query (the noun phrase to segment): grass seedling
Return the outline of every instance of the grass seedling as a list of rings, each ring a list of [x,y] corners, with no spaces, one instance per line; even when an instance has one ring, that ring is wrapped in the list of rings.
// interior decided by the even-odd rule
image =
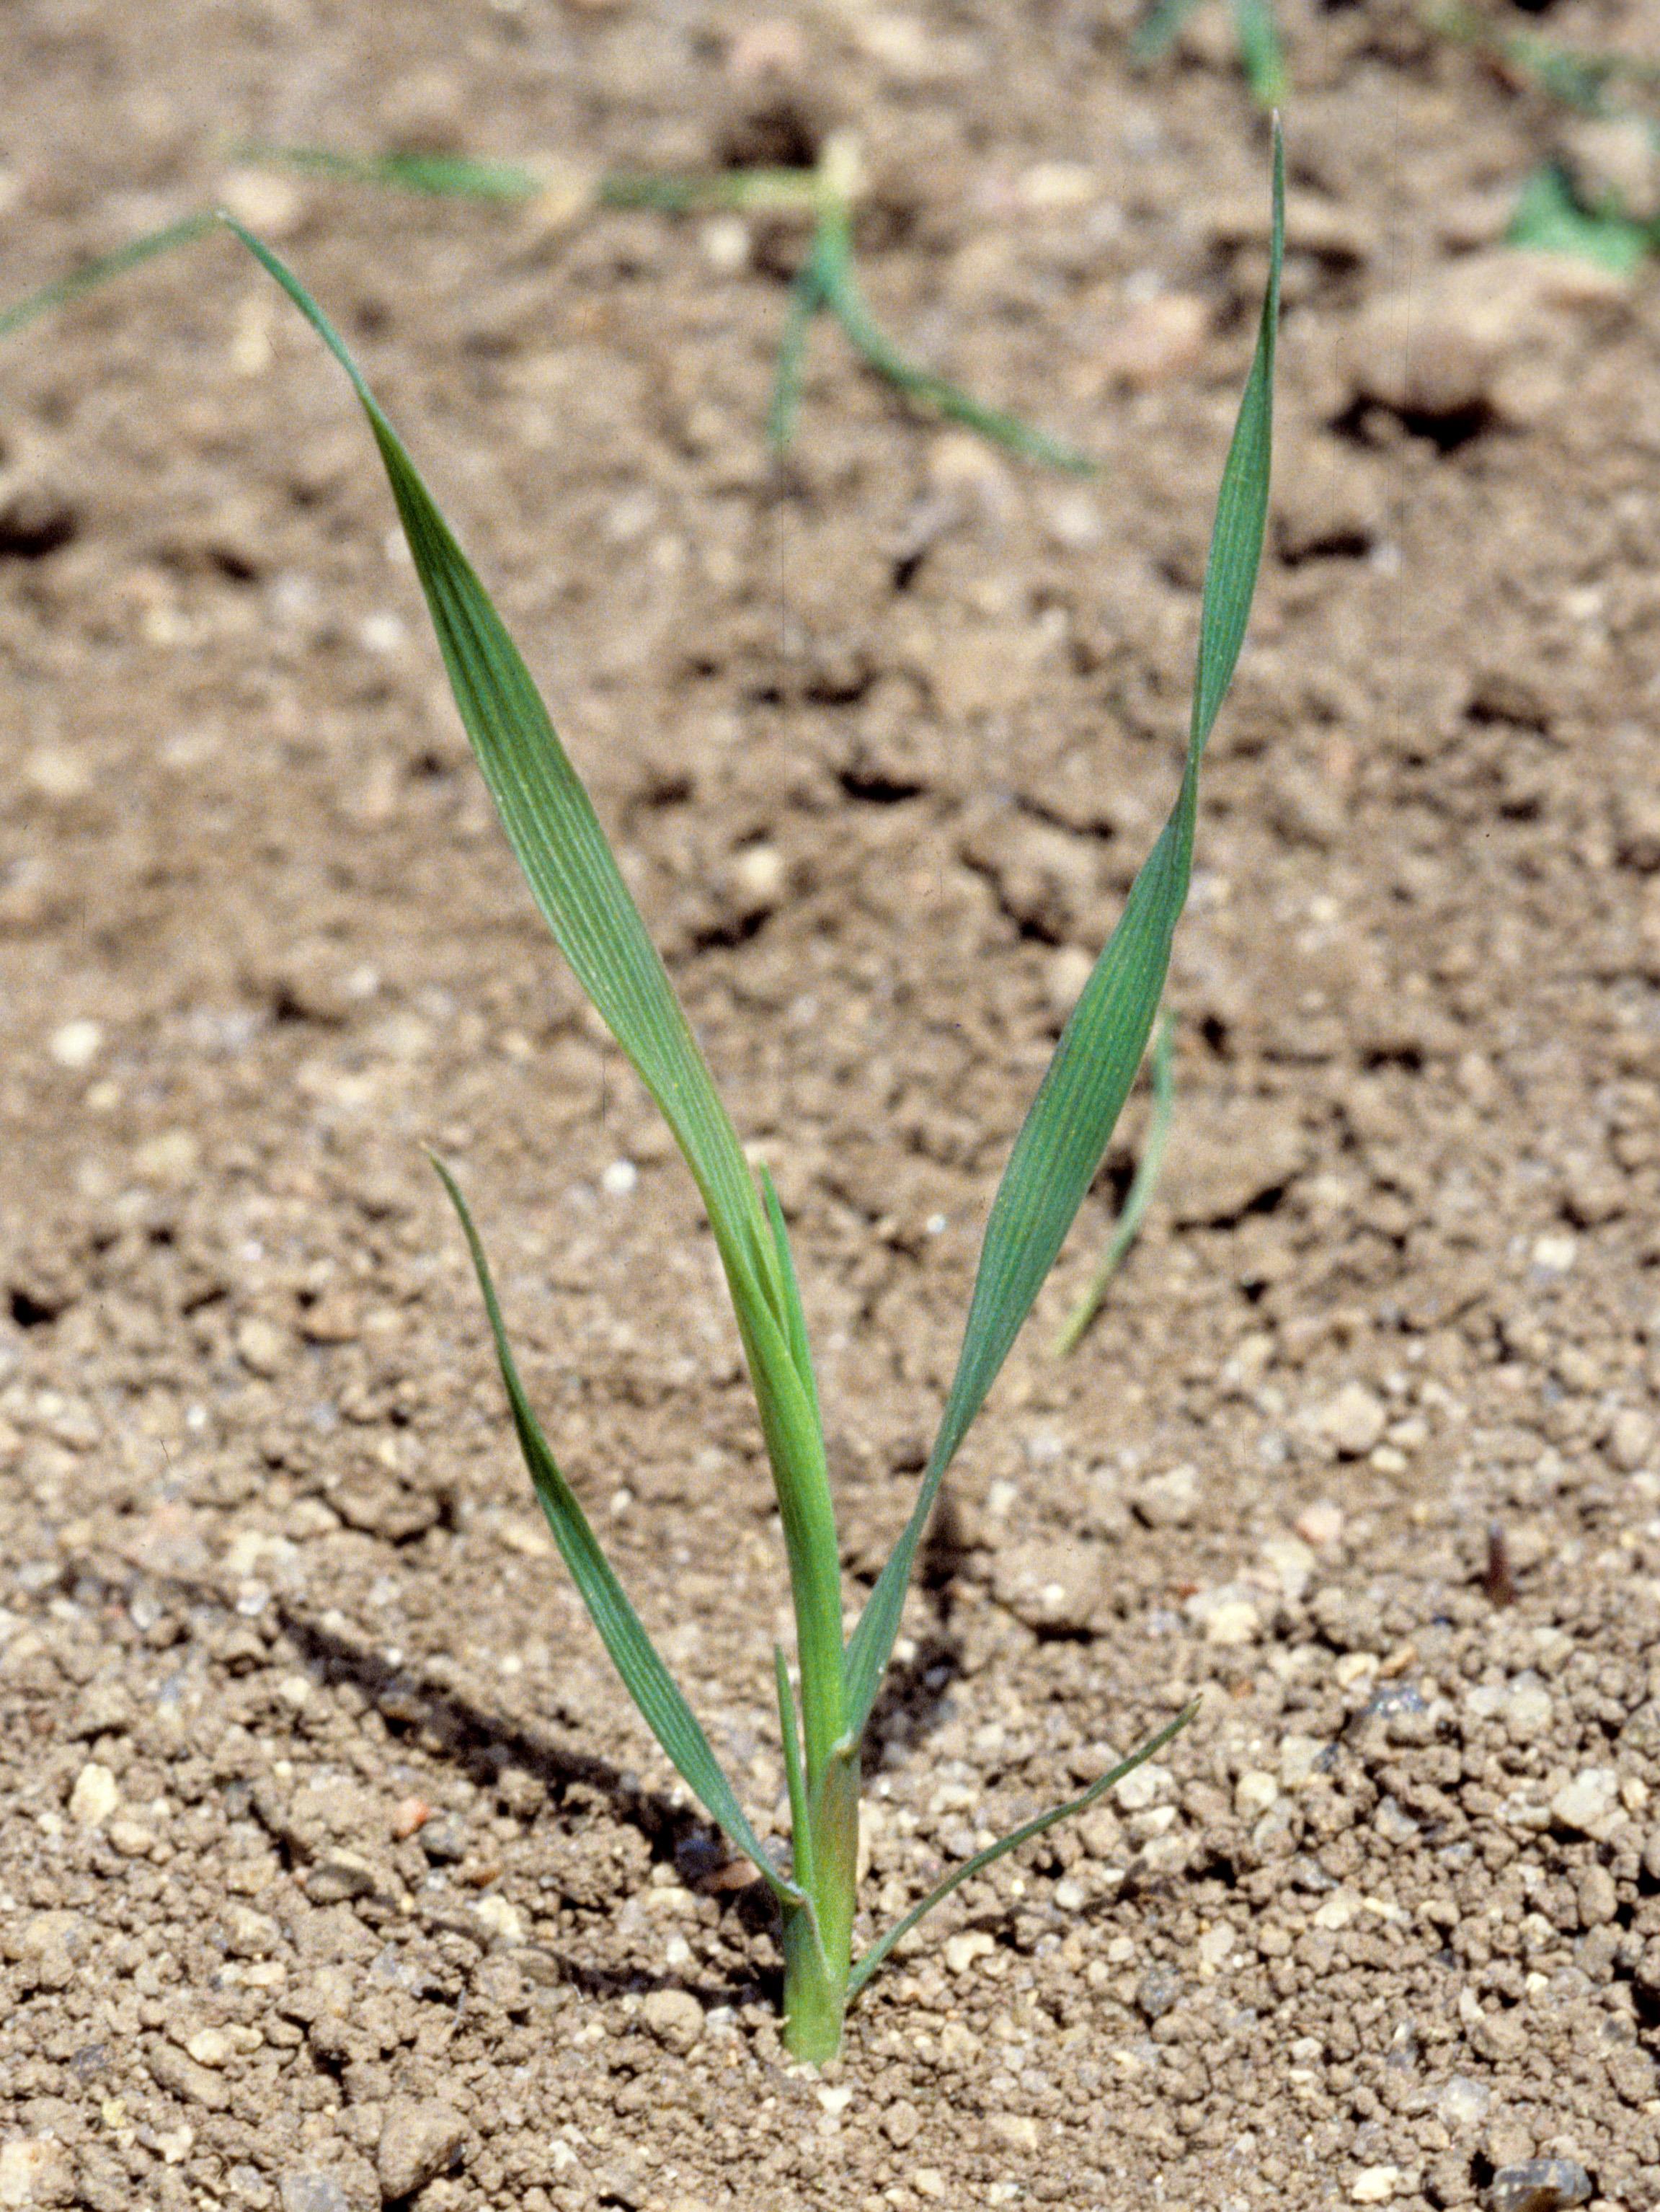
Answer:
[[[508,204],[557,199],[562,221],[573,220],[587,208],[650,210],[673,216],[727,212],[782,219],[810,225],[809,250],[792,288],[767,421],[769,443],[781,458],[795,435],[807,330],[821,311],[830,315],[871,369],[905,398],[1028,459],[1071,473],[1091,474],[1096,465],[1086,453],[967,393],[909,358],[884,333],[868,309],[854,267],[854,222],[861,181],[851,141],[833,135],[812,169],[757,168],[695,178],[618,172],[587,183],[569,177],[550,178],[526,167],[421,152],[360,157],[326,149],[245,146],[235,157],[250,164],[280,167],[346,183]],[[82,266],[0,313],[0,337],[166,251],[194,240],[216,226],[216,216],[201,211],[162,227]]]
[[[1660,221],[1639,221],[1627,213],[1615,194],[1599,195],[1589,202],[1563,165],[1551,161],[1535,171],[1525,182],[1505,234],[1505,243],[1519,248],[1575,255],[1624,278],[1632,277],[1647,256],[1660,251]]]
[[[1057,1334],[1053,1348],[1055,1358],[1066,1358],[1078,1346],[1098,1313],[1112,1279],[1135,1241],[1160,1175],[1174,1108],[1173,1018],[1167,1014],[1158,1028],[1152,1056],[1152,1106],[1144,1146],[1120,1213],[1095,1273]]]
[[[479,1234],[453,1173],[434,1160],[469,1244],[520,1448],[556,1543],[629,1693],[666,1756],[728,1841],[769,1887],[781,1915],[786,2046],[799,2058],[823,2062],[839,2050],[846,2010],[902,1936],[964,1881],[1104,1795],[1185,1724],[1190,1707],[1078,1797],[1044,1813],[970,1860],[855,1959],[854,1947],[860,1748],[895,1643],[913,1565],[945,1475],[995,1379],[1097,1172],[1152,1031],[1190,876],[1201,757],[1241,651],[1259,566],[1268,501],[1284,191],[1283,151],[1275,129],[1270,274],[1251,366],[1223,472],[1203,592],[1191,722],[1177,798],[1063,1033],[1015,1143],[988,1220],[957,1368],[914,1510],[845,1643],[840,1562],[817,1385],[784,1215],[764,1170],[757,1182],[582,784],[559,741],[526,667],[402,443],[325,313],[277,255],[239,224],[225,219],[301,312],[350,377],[380,453],[462,720],[507,835],[543,914],[577,977],[663,1113],[701,1194],[727,1283],[775,1481],[794,1608],[796,1680],[781,1649],[775,1652],[775,1691],[794,1830],[789,1871],[776,1866],[613,1571],[546,1439],[520,1379]]]
[[[1284,55],[1271,0],[1229,0],[1242,71],[1254,99],[1260,107],[1271,112],[1283,102],[1289,88]],[[1171,49],[1199,0],[1158,0],[1135,31],[1131,42],[1131,58],[1145,66],[1152,64]]]
[[[1515,79],[1534,85],[1548,96],[1585,114],[1600,118],[1623,112],[1610,100],[1610,88],[1620,83],[1660,88],[1660,63],[1632,55],[1576,47],[1530,32],[1502,27],[1468,6],[1456,4],[1429,9],[1425,19],[1431,28],[1459,43],[1475,47]]]
[[[1431,28],[1480,52],[1506,81],[1531,87],[1589,121],[1632,133],[1639,146],[1646,137],[1651,162],[1660,157],[1660,122],[1619,95],[1619,88],[1660,88],[1660,64],[1616,53],[1572,47],[1532,33],[1503,29],[1465,6],[1434,9],[1426,18]],[[1523,249],[1572,254],[1629,279],[1648,255],[1660,252],[1660,221],[1652,210],[1633,213],[1617,187],[1575,177],[1573,165],[1551,159],[1526,179],[1505,235],[1507,243]]]
[[[794,435],[807,331],[815,316],[827,312],[871,369],[908,398],[1027,459],[1073,473],[1091,473],[1095,465],[1085,453],[988,404],[909,359],[880,330],[866,303],[854,266],[854,222],[861,183],[857,151],[845,135],[832,134],[812,169],[757,168],[700,177],[617,173],[598,179],[588,195],[599,208],[652,210],[674,216],[727,212],[805,222],[812,226],[809,252],[793,284],[768,419],[769,437],[775,453],[786,452]],[[344,179],[438,195],[504,201],[538,199],[549,192],[549,180],[527,169],[422,154],[354,157],[322,149],[243,149],[243,159]]]

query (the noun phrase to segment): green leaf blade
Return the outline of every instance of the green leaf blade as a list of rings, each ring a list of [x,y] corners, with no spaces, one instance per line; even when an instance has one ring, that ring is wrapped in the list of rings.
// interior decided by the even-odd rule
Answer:
[[[416,564],[459,709],[500,817],[538,904],[576,975],[660,1107],[697,1182],[737,1296],[769,1280],[773,1265],[770,1240],[739,1140],[587,796],[556,735],[530,673],[458,543],[338,334],[287,266],[239,222],[223,219],[296,305],[345,370],[372,426]]]
[[[4,337],[46,313],[79,297],[132,268],[202,236],[217,227],[218,219],[211,211],[196,212],[143,234],[82,264],[64,277],[53,280],[0,313],[0,337]]]
[[[1171,941],[1189,889],[1201,756],[1242,647],[1264,539],[1270,467],[1274,370],[1284,234],[1284,146],[1275,126],[1270,271],[1256,350],[1221,481],[1202,598],[1191,727],[1186,762],[1176,806],[1133,885],[1120,921],[1075,1007],[1015,1143],[988,1219],[958,1363],[915,1510],[876,1583],[847,1650],[848,1723],[857,1733],[865,1726],[897,1635],[912,1565],[943,1476],[1001,1367],[1097,1171],[1144,1053],[1167,975]]]
[[[1625,281],[1633,278],[1647,254],[1660,246],[1660,226],[1636,222],[1611,204],[1590,210],[1582,206],[1564,169],[1553,162],[1535,172],[1524,185],[1505,235],[1505,243],[1520,249],[1571,255],[1605,269]]]
[[[1055,1339],[1054,1356],[1066,1358],[1077,1347],[1095,1318],[1112,1279],[1134,1243],[1160,1176],[1174,1108],[1173,1018],[1166,1013],[1153,1046],[1152,1059],[1153,1101],[1143,1150],[1122,1208],[1095,1273]]]
[[[803,1893],[774,1869],[693,1713],[651,1641],[598,1542],[581,1506],[551,1455],[518,1374],[485,1253],[465,1200],[447,1166],[435,1156],[432,1161],[461,1223],[475,1269],[521,1451],[555,1541],[623,1685],[666,1755],[733,1844],[754,1863],[782,1902],[800,1903]]]
[[[1166,1725],[1077,1797],[1034,1818],[958,1866],[940,1884],[863,1954],[851,1970],[848,1979],[849,2002],[864,1988],[903,1937],[957,1888],[1027,1842],[1086,1810],[1131,1772],[1153,1757],[1190,1723],[1200,1708],[1195,1698]]]
[[[847,337],[873,369],[899,392],[1022,457],[1068,473],[1087,476],[1096,473],[1098,465],[1088,455],[1031,426],[1007,411],[989,406],[907,358],[875,322],[854,271],[850,232],[845,210],[822,217],[811,266],[817,278],[818,298],[841,325]]]
[[[1158,61],[1172,45],[1197,3],[1197,0],[1159,0],[1136,27],[1130,40],[1131,59],[1145,66]]]
[[[526,666],[410,458],[330,321],[279,258],[228,216],[229,226],[294,301],[350,377],[380,452],[463,722],[518,861],[562,952],[663,1113],[702,1195],[727,1276],[774,1472],[789,1561],[802,1669],[802,1706],[809,1779],[815,1781],[844,1730],[839,1558],[822,1431],[809,1362],[799,1361],[791,1343],[793,1285],[741,1147],[684,1015],[584,789],[556,735]]]
[[[319,146],[282,146],[252,142],[234,148],[233,158],[249,166],[279,167],[333,180],[397,189],[425,196],[510,203],[535,198],[544,185],[533,172],[514,165],[481,161],[458,155],[417,151],[363,156]]]

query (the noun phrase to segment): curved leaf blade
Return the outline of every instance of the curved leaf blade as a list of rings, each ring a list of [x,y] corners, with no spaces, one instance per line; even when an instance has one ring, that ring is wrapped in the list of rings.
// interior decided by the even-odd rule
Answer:
[[[556,1543],[618,1674],[662,1750],[732,1844],[754,1863],[782,1903],[801,1903],[803,1893],[783,1879],[765,1854],[700,1725],[651,1641],[598,1542],[579,1501],[553,1458],[518,1375],[482,1241],[455,1179],[443,1162],[431,1156],[467,1239],[522,1455]]]
[[[841,324],[848,340],[878,374],[902,393],[1024,458],[1077,475],[1094,475],[1098,465],[1083,452],[1030,425],[1007,411],[990,406],[910,360],[891,341],[874,320],[854,271],[848,222],[845,210],[822,216],[812,262],[823,303]]]
[[[1201,759],[1242,647],[1263,544],[1270,475],[1273,387],[1284,233],[1284,155],[1275,124],[1270,272],[1254,356],[1222,477],[1204,586],[1189,741],[1182,783],[1173,811],[1134,884],[1119,922],[1075,1006],[1017,1139],[989,1215],[958,1364],[915,1510],[877,1582],[847,1649],[848,1726],[862,1732],[892,1649],[915,1557],[944,1475],[1012,1347],[1096,1173],[1144,1054],[1166,977],[1173,935],[1189,885]]]
[[[803,1671],[803,1717],[810,1772],[815,1776],[843,1731],[843,1660],[838,1555],[822,1431],[811,1375],[800,1372],[790,1347],[791,1297],[771,1228],[732,1123],[585,790],[557,738],[530,673],[458,543],[337,331],[286,265],[239,222],[222,218],[307,319],[349,375],[377,441],[468,738],[520,865],[562,952],[663,1113],[701,1192],[727,1275],[774,1472],[788,1554]]]
[[[529,672],[467,559],[338,334],[297,277],[247,229],[228,216],[225,222],[295,304],[349,375],[377,441],[433,621],[454,696],[483,778],[536,901],[570,965],[664,1114],[697,1182],[730,1274],[771,1286],[772,1243],[739,1140],[585,790],[558,738]]]
[[[143,234],[119,247],[85,263],[65,276],[47,283],[0,313],[0,337],[6,337],[40,316],[84,295],[131,268],[198,238],[217,227],[218,218],[210,211],[198,211]]]

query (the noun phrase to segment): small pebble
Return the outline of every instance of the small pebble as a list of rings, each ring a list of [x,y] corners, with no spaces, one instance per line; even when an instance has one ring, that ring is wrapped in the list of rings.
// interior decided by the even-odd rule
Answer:
[[[777,905],[786,888],[787,871],[783,855],[771,845],[758,843],[745,847],[734,856],[730,872],[733,888],[745,912],[752,916],[769,913]]]
[[[1224,1648],[1236,1648],[1253,1643],[1260,1633],[1262,1623],[1257,1607],[1247,1599],[1235,1599],[1222,1602],[1209,1611],[1203,1624],[1206,1642]]]
[[[1558,2159],[1528,2160],[1497,2169],[1486,2193],[1487,2212],[1566,2212],[1589,2201],[1591,2195],[1591,2181],[1584,2168],[1574,2161]]]
[[[114,1812],[121,1799],[115,1776],[107,1766],[94,1760],[82,1767],[76,1779],[69,1802],[70,1815],[81,1827],[98,1827]]]
[[[438,1864],[459,1864],[465,1858],[468,1849],[465,1832],[461,1822],[452,1815],[445,1815],[415,1823],[422,1849],[429,1862]]]
[[[1185,1526],[1194,1519],[1198,1500],[1198,1474],[1193,1466],[1185,1463],[1145,1479],[1136,1488],[1133,1502],[1137,1516],[1151,1528]]]
[[[1450,2130],[1475,2129],[1486,2117],[1492,2102],[1492,2093],[1487,2086],[1460,2072],[1451,2075],[1437,2096],[1435,2109],[1440,2122]]]
[[[1365,2204],[1385,2204],[1401,2191],[1404,2179],[1402,2169],[1393,2164],[1379,2164],[1363,2168],[1350,2185],[1350,2196],[1354,2202]]]
[[[35,792],[50,801],[64,802],[83,796],[92,785],[92,772],[81,754],[61,745],[47,744],[35,747],[26,757],[23,766],[24,781]]]
[[[1297,1534],[1317,1551],[1329,1548],[1341,1541],[1345,1524],[1345,1516],[1341,1508],[1331,1501],[1317,1501],[1304,1510],[1292,1522]]]
[[[886,2109],[881,2123],[882,2131],[896,2148],[903,2149],[914,2141],[921,2127],[921,2116],[914,2103],[905,2099],[898,2099]]]
[[[1191,373],[1202,360],[1212,318],[1207,302],[1198,295],[1176,292],[1158,295],[1134,303],[1122,317],[1100,352],[1099,363],[1106,379],[1134,390],[1150,389]]]
[[[1256,1820],[1275,1802],[1280,1794],[1280,1785],[1274,1776],[1262,1770],[1250,1770],[1240,1776],[1234,1790],[1235,1811],[1240,1819],[1250,1822]]]
[[[1660,217],[1660,150],[1646,119],[1638,113],[1627,115],[1585,116],[1569,125],[1564,137],[1586,206],[1594,206],[1611,198],[1626,216],[1647,224]]]
[[[473,1908],[473,1918],[492,1945],[505,1948],[515,1948],[526,1941],[524,1919],[518,1909],[506,1898],[496,1892],[481,1898]]]
[[[60,1066],[74,1073],[88,1068],[102,1047],[104,1034],[100,1025],[94,1020],[82,1018],[66,1022],[52,1033],[50,1042],[51,1057]]]
[[[1603,1449],[1613,1466],[1620,1472],[1631,1474],[1645,1467],[1655,1455],[1656,1427],[1652,1417],[1642,1409],[1629,1407],[1616,1413]]]
[[[1561,1826],[1575,1832],[1595,1836],[1610,1822],[1620,1809],[1617,1772],[1608,1766],[1585,1769],[1556,1792],[1548,1803],[1552,1816]]]
[[[1363,1382],[1353,1382],[1347,1384],[1319,1411],[1319,1427],[1344,1458],[1365,1457],[1381,1440],[1387,1423],[1387,1411],[1380,1397]]]
[[[1599,1864],[1582,1869],[1575,1884],[1576,1898],[1581,1927],[1586,1929],[1614,1923],[1618,1912],[1618,1893],[1613,1876],[1607,1868]]]
[[[1548,1274],[1566,1273],[1572,1267],[1578,1253],[1578,1240],[1571,1231],[1547,1231],[1535,1240],[1530,1255],[1533,1265],[1542,1273]]]
[[[947,1970],[956,1977],[969,1972],[976,1958],[991,1954],[995,1948],[993,1937],[984,1930],[970,1930],[949,1937],[943,1948]]]
[[[249,1316],[238,1326],[235,1340],[236,1350],[244,1364],[254,1374],[266,1379],[275,1376],[284,1365],[289,1346],[288,1334],[273,1323],[259,1316]]]
[[[679,2056],[690,2051],[702,2037],[705,2024],[702,2008],[696,1996],[688,1990],[671,1988],[652,1990],[644,1999],[641,2011],[648,2028],[660,2044]]]
[[[305,216],[305,202],[300,186],[292,179],[246,167],[234,167],[218,183],[216,189],[232,212],[263,238],[280,244],[293,235]]]
[[[387,2106],[374,2160],[384,2197],[390,2203],[414,2195],[450,2165],[466,2138],[466,2123],[452,2106],[436,2099],[393,2098]]]
[[[1087,492],[1070,491],[1056,496],[1048,512],[1047,526],[1050,539],[1064,551],[1088,550],[1100,543],[1104,532],[1098,504]],[[1061,951],[1080,953],[1087,969],[1093,963],[1078,947],[1062,947]]]
[[[1536,1741],[1549,1734],[1554,1720],[1554,1703],[1550,1692],[1536,1675],[1529,1673],[1517,1678],[1506,1695],[1501,1711],[1504,1724],[1511,1741],[1519,1745]]]
[[[1171,1967],[1159,1964],[1150,1967],[1138,1983],[1135,1996],[1137,2008],[1149,2022],[1156,2021],[1173,2008],[1181,1996],[1183,1987],[1181,1977]]]
[[[405,1840],[423,1829],[432,1820],[432,1808],[423,1800],[414,1796],[399,1801],[393,1813],[391,1832],[394,1840]]]

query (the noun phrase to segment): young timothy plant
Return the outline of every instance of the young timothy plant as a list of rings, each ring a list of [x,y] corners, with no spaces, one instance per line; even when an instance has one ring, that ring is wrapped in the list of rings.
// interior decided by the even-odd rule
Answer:
[[[726,1274],[776,1488],[794,1601],[800,1704],[782,1650],[775,1653],[776,1689],[793,1826],[790,1871],[775,1865],[617,1578],[547,1442],[520,1380],[480,1238],[453,1175],[435,1162],[468,1238],[520,1449],[557,1546],[625,1686],[660,1745],[734,1849],[752,1862],[781,1912],[786,2045],[800,2058],[822,2062],[839,2050],[846,2008],[904,1932],[960,1881],[1096,1798],[1177,1732],[1183,1714],[1079,1798],[1043,1814],[965,1864],[855,1961],[853,1954],[860,1746],[893,1649],[912,1565],[942,1480],[1020,1329],[1098,1169],[1148,1041],[1190,874],[1201,757],[1241,648],[1259,562],[1267,503],[1283,202],[1283,156],[1275,131],[1271,272],[1253,360],[1222,481],[1205,586],[1189,739],[1177,802],[1066,1028],[1018,1138],[990,1212],[957,1368],[913,1512],[845,1644],[837,1539],[809,1339],[783,1217],[765,1170],[757,1182],[587,795],[554,731],[522,659],[386,416],[324,313],[277,258],[239,225],[232,227],[304,313],[351,377],[383,460],[464,723],[503,824],[539,906],[578,978],[664,1114],[700,1191]]]

